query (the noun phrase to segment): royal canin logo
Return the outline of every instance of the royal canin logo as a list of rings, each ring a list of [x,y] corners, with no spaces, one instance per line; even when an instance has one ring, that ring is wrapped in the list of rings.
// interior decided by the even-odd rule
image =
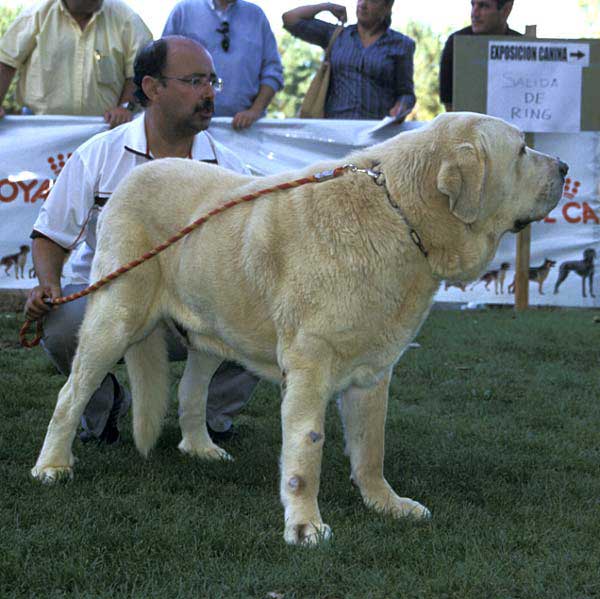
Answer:
[[[34,203],[40,200],[45,200],[54,182],[62,170],[72,153],[60,153],[55,156],[48,156],[47,161],[54,176],[52,179],[28,179],[16,177],[11,177],[0,180],[0,203],[9,203],[21,200],[25,203]]]
[[[565,183],[563,190],[563,197],[570,199],[572,199],[578,194],[581,183],[578,181],[573,181],[569,178],[566,178]]]
[[[600,224],[600,219],[592,207],[585,201],[577,201],[576,198],[580,190],[581,182],[571,178],[566,178],[561,202],[553,212],[544,219],[544,223],[553,224],[557,222],[557,218],[551,214],[560,212],[565,222],[571,224],[588,224],[586,223]]]
[[[68,153],[65,158],[65,154],[59,153],[55,158],[51,156],[47,159],[51,169],[57,178],[60,173],[65,165],[66,161],[73,153]]]

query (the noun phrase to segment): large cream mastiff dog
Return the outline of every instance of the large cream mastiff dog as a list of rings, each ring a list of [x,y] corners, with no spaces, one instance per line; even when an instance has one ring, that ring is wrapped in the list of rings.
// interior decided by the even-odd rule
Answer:
[[[228,458],[228,454],[211,441],[204,421],[208,381],[222,360],[235,360],[267,379],[283,382],[282,418],[281,497],[285,510],[285,540],[289,543],[315,542],[330,535],[317,503],[324,436],[324,417],[328,401],[338,393],[353,477],[367,505],[395,516],[429,517],[429,511],[416,501],[397,495],[383,476],[384,432],[389,383],[393,368],[426,317],[441,280],[471,280],[477,278],[494,255],[501,236],[542,218],[558,203],[568,165],[526,147],[520,131],[498,119],[467,113],[438,116],[431,124],[351,155],[346,161],[381,173],[377,180],[363,172],[348,172],[341,177],[276,193],[226,211],[166,251],[90,296],[70,377],[62,389],[32,476],[50,482],[73,470],[71,446],[84,405],[107,372],[124,354],[132,387],[134,439],[140,452],[146,456],[157,440],[167,403],[167,361],[162,323],[170,320],[186,331],[192,348],[179,389],[181,452],[207,459]],[[183,159],[165,159],[137,168],[112,197],[101,217],[92,279],[98,279],[159,244],[188,223],[231,198],[337,166],[345,161],[318,164],[299,172],[258,179]]]

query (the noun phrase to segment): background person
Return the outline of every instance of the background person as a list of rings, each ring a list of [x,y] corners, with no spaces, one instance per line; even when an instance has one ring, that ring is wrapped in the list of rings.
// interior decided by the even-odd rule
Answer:
[[[389,115],[398,117],[402,121],[416,103],[413,79],[415,42],[410,38],[391,29],[391,13],[394,0],[357,0],[357,24],[346,27],[333,43],[331,54],[331,78],[325,109],[325,118],[348,119],[380,119]],[[283,22],[285,29],[298,38],[326,49],[336,26],[315,18],[318,13],[327,11],[343,22],[347,21],[346,7],[331,2],[297,7],[283,14]]]
[[[283,69],[275,38],[265,15],[260,7],[244,0],[182,0],[175,7],[169,16],[162,36],[178,34],[197,40],[211,53],[218,73],[224,82],[223,92],[217,97],[215,104],[215,116],[233,116],[232,126],[236,129],[247,128],[264,115],[275,93],[283,88]]]
[[[0,105],[16,72],[18,71],[17,101],[33,114],[47,114],[104,116],[111,128],[131,120],[132,114],[127,105],[133,101],[134,86],[132,82],[134,60],[138,50],[152,39],[152,35],[140,17],[121,0],[43,0],[42,2],[21,12],[0,40]],[[0,118],[6,113],[0,106]]]
[[[31,290],[25,309],[27,318],[33,320],[44,318],[43,347],[60,372],[68,376],[77,344],[77,332],[82,321],[87,297],[51,309],[43,302],[44,297],[55,298],[79,291],[89,284],[90,269],[96,243],[96,224],[98,213],[118,184],[134,168],[156,158],[177,157],[212,162],[239,172],[248,172],[236,156],[219,144],[206,132],[213,114],[215,93],[220,87],[210,55],[195,41],[177,37],[155,41],[144,48],[135,62],[136,95],[146,108],[144,116],[116,129],[96,135],[77,149],[66,163],[42,208],[34,226],[32,251],[39,285]],[[258,379],[235,364],[223,363],[211,381],[207,406],[207,420],[215,438],[223,438],[232,425],[232,418],[249,399]],[[90,400],[82,417],[83,439],[96,438],[109,444],[119,440],[118,418],[126,412],[130,400],[113,374],[108,374]],[[60,275],[67,250],[77,245],[70,259],[75,282],[61,290]],[[186,349],[170,339],[170,358],[185,359]],[[143,197],[139,208],[143,211]]]
[[[440,95],[440,100],[448,112],[453,110],[453,56],[454,38],[458,35],[509,35],[518,36],[523,35],[509,28],[507,21],[513,6],[513,0],[471,0],[471,26],[465,28],[455,32],[449,36],[444,47],[441,58],[439,91]]]

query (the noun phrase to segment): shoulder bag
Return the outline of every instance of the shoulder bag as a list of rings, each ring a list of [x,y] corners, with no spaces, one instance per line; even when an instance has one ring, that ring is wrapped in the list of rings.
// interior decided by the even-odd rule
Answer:
[[[300,118],[323,118],[328,89],[329,87],[331,69],[330,62],[331,49],[334,42],[343,29],[342,24],[336,28],[331,37],[322,62],[313,78],[302,102],[299,113]]]

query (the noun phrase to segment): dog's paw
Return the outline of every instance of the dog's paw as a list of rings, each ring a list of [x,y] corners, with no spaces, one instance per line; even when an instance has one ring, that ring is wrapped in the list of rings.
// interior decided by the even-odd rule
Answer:
[[[426,520],[431,518],[431,512],[424,506],[418,502],[408,498],[400,497],[394,493],[390,493],[379,499],[372,498],[365,499],[365,504],[369,507],[386,514],[389,514],[395,518],[412,518],[418,520]]]
[[[183,453],[190,456],[206,460],[212,460],[233,461],[233,457],[225,450],[213,443],[207,444],[205,445],[193,442],[188,439],[183,439],[178,446],[178,449]]]
[[[52,484],[64,480],[73,480],[73,468],[68,466],[58,467],[53,467],[47,466],[45,467],[36,465],[31,471],[31,476],[35,479],[44,484]]]
[[[431,519],[431,514],[430,510],[418,502],[407,498],[397,497],[389,511],[395,518],[412,518],[418,520],[426,520]]]
[[[286,524],[284,535],[284,540],[291,545],[298,545],[315,546],[329,540],[333,534],[331,528],[326,524],[321,522],[317,523],[294,523]]]

